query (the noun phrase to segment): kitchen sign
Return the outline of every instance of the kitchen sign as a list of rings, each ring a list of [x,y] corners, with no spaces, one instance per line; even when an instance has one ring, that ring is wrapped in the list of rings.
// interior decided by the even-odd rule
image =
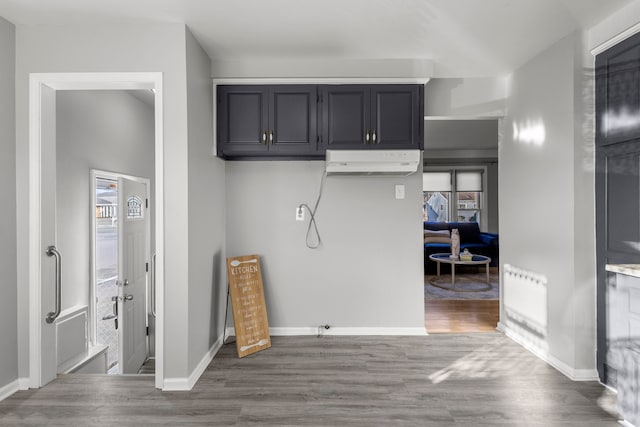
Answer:
[[[227,266],[230,292],[235,330],[237,351],[240,358],[271,347],[268,322],[265,302],[259,257],[255,255],[244,256],[227,258]]]

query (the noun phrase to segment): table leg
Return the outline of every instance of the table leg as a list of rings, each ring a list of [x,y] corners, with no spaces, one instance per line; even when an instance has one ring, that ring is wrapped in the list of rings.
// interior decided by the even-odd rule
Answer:
[[[490,283],[489,276],[489,265],[487,262],[486,267],[486,283],[488,284]]]
[[[440,262],[438,261],[436,261],[437,267],[437,275],[439,278],[440,274]]]
[[[455,289],[455,263],[453,263],[451,264],[452,278],[452,289]]]

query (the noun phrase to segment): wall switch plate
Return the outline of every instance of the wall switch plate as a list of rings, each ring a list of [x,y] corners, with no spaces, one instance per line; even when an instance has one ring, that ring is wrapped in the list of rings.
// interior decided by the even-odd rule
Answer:
[[[304,211],[302,207],[297,207],[296,210],[296,221],[304,221]]]
[[[404,199],[405,197],[405,186],[403,185],[395,185],[395,198],[398,199]]]

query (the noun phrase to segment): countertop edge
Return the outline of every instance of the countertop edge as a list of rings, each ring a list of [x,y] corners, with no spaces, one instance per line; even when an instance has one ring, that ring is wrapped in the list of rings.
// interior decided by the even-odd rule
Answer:
[[[640,278],[640,264],[605,264],[605,270],[611,272]]]

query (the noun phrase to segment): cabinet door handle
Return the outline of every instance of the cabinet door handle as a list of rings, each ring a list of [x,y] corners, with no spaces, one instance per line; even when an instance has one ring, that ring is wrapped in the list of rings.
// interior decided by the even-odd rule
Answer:
[[[273,130],[270,130],[269,137],[269,143],[272,144],[273,144]]]
[[[373,144],[377,144],[377,135],[375,129],[372,134],[372,142]]]
[[[369,130],[367,130],[365,136],[365,143],[368,144],[370,140],[370,134]]]
[[[262,143],[266,145],[267,143],[267,133],[265,130],[262,135]]]

